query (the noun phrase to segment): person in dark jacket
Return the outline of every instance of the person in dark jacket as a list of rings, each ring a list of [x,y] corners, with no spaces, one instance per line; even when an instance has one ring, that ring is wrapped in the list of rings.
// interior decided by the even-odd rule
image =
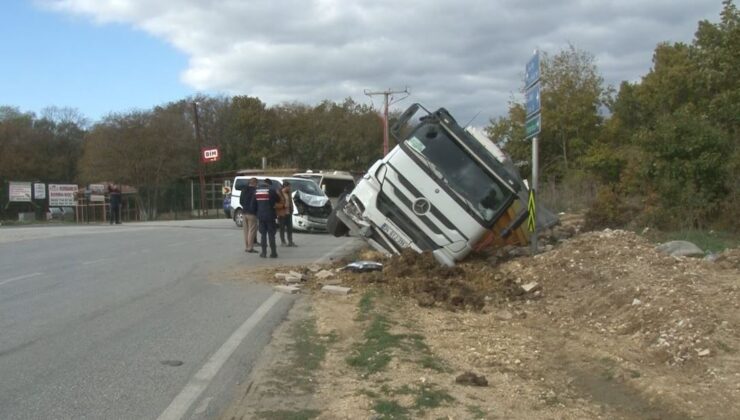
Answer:
[[[252,253],[258,252],[254,248],[257,230],[257,222],[256,211],[253,210],[254,195],[257,187],[257,178],[251,178],[246,186],[242,189],[240,197],[240,204],[242,208],[243,215],[243,219],[242,223],[245,243],[245,252]]]
[[[271,181],[267,179],[256,189],[252,203],[252,209],[256,214],[257,219],[259,223],[259,230],[261,237],[261,244],[262,250],[260,257],[266,257],[267,244],[268,238],[271,251],[270,258],[277,258],[275,235],[276,233],[276,217],[275,204],[281,200],[278,194],[271,186]]]
[[[110,210],[110,224],[116,223],[117,224],[121,224],[121,192],[119,188],[110,184],[108,187],[109,192]]]

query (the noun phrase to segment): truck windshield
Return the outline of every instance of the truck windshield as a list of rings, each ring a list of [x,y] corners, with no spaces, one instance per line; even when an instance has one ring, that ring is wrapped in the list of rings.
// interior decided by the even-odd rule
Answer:
[[[484,169],[456,142],[448,137],[447,133],[436,124],[424,124],[418,128],[405,144],[415,152],[423,156],[420,160],[429,167],[438,181],[448,186],[465,204],[468,209],[476,214],[487,223],[491,222],[500,209],[507,201],[508,190],[501,187],[496,179]]]

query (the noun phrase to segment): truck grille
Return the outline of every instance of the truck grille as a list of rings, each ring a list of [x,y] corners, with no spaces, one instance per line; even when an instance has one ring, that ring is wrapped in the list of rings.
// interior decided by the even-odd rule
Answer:
[[[382,191],[378,193],[377,202],[377,206],[381,213],[393,222],[397,226],[421,249],[425,251],[430,251],[439,248],[425,233],[418,228],[392,200]]]
[[[423,197],[420,191],[394,167],[392,167],[396,173],[399,181],[415,198],[419,198]],[[444,224],[447,229],[457,231],[455,225],[451,223],[449,219],[442,214],[434,205],[432,205],[430,211],[436,218]],[[424,218],[424,222],[436,233],[440,233],[437,227],[426,218]],[[461,235],[463,233],[458,231]]]

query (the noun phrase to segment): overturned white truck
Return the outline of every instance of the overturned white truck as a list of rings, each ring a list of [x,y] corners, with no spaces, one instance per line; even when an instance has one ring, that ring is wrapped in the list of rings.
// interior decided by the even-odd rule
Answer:
[[[452,266],[475,249],[508,242],[526,245],[527,237],[521,225],[528,215],[526,208],[527,188],[515,167],[489,139],[470,130],[462,129],[444,107],[432,113],[419,104],[414,104],[404,112],[390,131],[399,143],[388,155],[373,164],[354,189],[339,200],[328,222],[329,231],[338,236],[351,232],[363,238],[376,249],[387,254],[399,254],[405,247],[419,252],[430,251],[441,264]],[[407,131],[411,118],[420,110],[426,112],[406,136],[402,136],[401,131]],[[552,225],[557,220],[548,212],[540,213],[541,226]]]

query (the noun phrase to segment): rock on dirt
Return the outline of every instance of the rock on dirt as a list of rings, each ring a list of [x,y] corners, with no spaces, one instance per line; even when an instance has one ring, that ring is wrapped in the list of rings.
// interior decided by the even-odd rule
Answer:
[[[541,289],[541,286],[536,282],[530,282],[521,286],[522,290],[526,293],[533,293]]]
[[[335,275],[334,272],[327,270],[322,270],[313,275],[318,279],[326,279],[334,276]]]
[[[700,248],[691,242],[687,241],[670,241],[657,246],[656,250],[671,256],[678,257],[702,257],[706,254]]]
[[[463,385],[484,387],[488,386],[488,381],[485,376],[476,374],[472,372],[468,371],[456,377],[456,383]]]
[[[324,285],[321,290],[326,293],[334,294],[339,295],[346,295],[350,293],[352,288],[333,285]]]
[[[276,291],[289,294],[294,294],[299,293],[301,289],[300,288],[295,286],[282,285],[278,285],[274,287]]]

